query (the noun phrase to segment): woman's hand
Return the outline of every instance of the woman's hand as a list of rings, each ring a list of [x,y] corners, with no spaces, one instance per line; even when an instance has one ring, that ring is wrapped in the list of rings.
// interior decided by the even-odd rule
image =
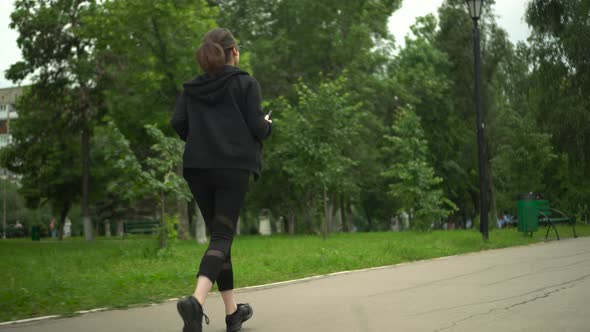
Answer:
[[[266,121],[272,124],[272,120],[270,119],[270,115],[266,115],[264,118]]]

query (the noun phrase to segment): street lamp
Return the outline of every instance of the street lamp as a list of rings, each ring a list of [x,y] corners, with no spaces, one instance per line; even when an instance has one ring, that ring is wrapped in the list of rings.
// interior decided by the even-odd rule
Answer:
[[[466,1],[469,11],[470,14],[474,20],[478,20],[480,17],[482,11],[483,5],[483,0],[466,0]]]
[[[8,174],[6,170],[3,170],[3,176],[2,178],[4,186],[3,187],[3,210],[2,227],[3,225],[2,239],[6,239],[7,238],[6,234],[7,230],[7,226],[6,222],[7,214],[6,210],[7,208],[7,188]]]
[[[6,239],[7,224],[6,225],[7,213],[6,211],[7,207],[7,188],[8,174],[7,170],[3,170],[3,178],[2,176],[3,182],[3,209],[2,224],[3,228],[2,237],[4,239]],[[9,125],[10,119],[10,110],[8,104],[6,113],[7,114],[6,131],[7,142],[8,142],[10,133],[10,129]]]
[[[478,21],[481,15],[484,0],[465,0],[474,24],[473,34],[474,52],[475,94],[475,104],[477,119],[478,159],[479,169],[480,191],[480,231],[484,240],[488,240],[488,224],[487,201],[486,165],[485,158],[486,154],[485,147],[485,139],[484,132],[485,126],[483,117],[481,91],[481,62],[480,39],[480,33],[478,25]]]

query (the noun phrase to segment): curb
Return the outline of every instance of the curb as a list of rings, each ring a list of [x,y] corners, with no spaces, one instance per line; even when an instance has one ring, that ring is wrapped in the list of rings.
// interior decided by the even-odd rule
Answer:
[[[336,276],[359,273],[377,270],[402,267],[407,265],[441,260],[445,260],[450,258],[512,249],[519,248],[524,248],[532,246],[538,246],[553,243],[553,241],[543,241],[520,246],[508,247],[477,251],[454,255],[404,262],[396,264],[355,270],[342,271],[290,280],[260,285],[250,286],[234,289],[234,293],[243,293],[251,291],[259,291],[294,284],[304,283]],[[12,321],[0,322],[0,327],[30,323],[36,323],[48,320],[64,318],[98,312],[112,310],[127,310],[135,308],[147,307],[159,305],[170,302],[177,301],[183,297],[177,297],[164,300],[157,303],[130,305],[124,308],[119,308],[107,307],[81,311],[77,311],[72,314],[64,315],[52,315]],[[212,292],[208,296],[219,296],[219,292]],[[569,238],[562,240],[571,240]]]

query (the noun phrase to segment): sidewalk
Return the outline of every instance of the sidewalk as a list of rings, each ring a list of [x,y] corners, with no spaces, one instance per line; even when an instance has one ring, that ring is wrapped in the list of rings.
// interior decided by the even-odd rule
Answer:
[[[539,331],[590,331],[590,238],[578,238],[528,246],[483,252],[349,273],[343,273],[296,282],[254,289],[239,290],[237,300],[251,303],[254,310],[254,317],[244,325],[243,331],[319,332],[344,331]],[[169,302],[159,305],[136,309],[98,312],[72,318],[58,319],[20,325],[0,327],[0,332],[70,332],[77,331],[96,332],[100,331],[155,332],[181,331],[182,324],[176,312],[176,302]],[[223,305],[219,295],[212,295],[205,306],[205,311],[211,319],[211,326],[204,326],[204,331],[225,332]]]

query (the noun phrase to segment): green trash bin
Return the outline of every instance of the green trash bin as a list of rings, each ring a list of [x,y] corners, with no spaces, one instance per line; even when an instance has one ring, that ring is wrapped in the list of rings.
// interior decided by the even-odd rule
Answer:
[[[525,194],[518,195],[517,207],[518,223],[518,230],[526,234],[531,233],[538,230],[538,212],[536,195],[532,193]]]
[[[40,241],[40,227],[38,226],[32,226],[31,234],[33,242],[34,241]]]

